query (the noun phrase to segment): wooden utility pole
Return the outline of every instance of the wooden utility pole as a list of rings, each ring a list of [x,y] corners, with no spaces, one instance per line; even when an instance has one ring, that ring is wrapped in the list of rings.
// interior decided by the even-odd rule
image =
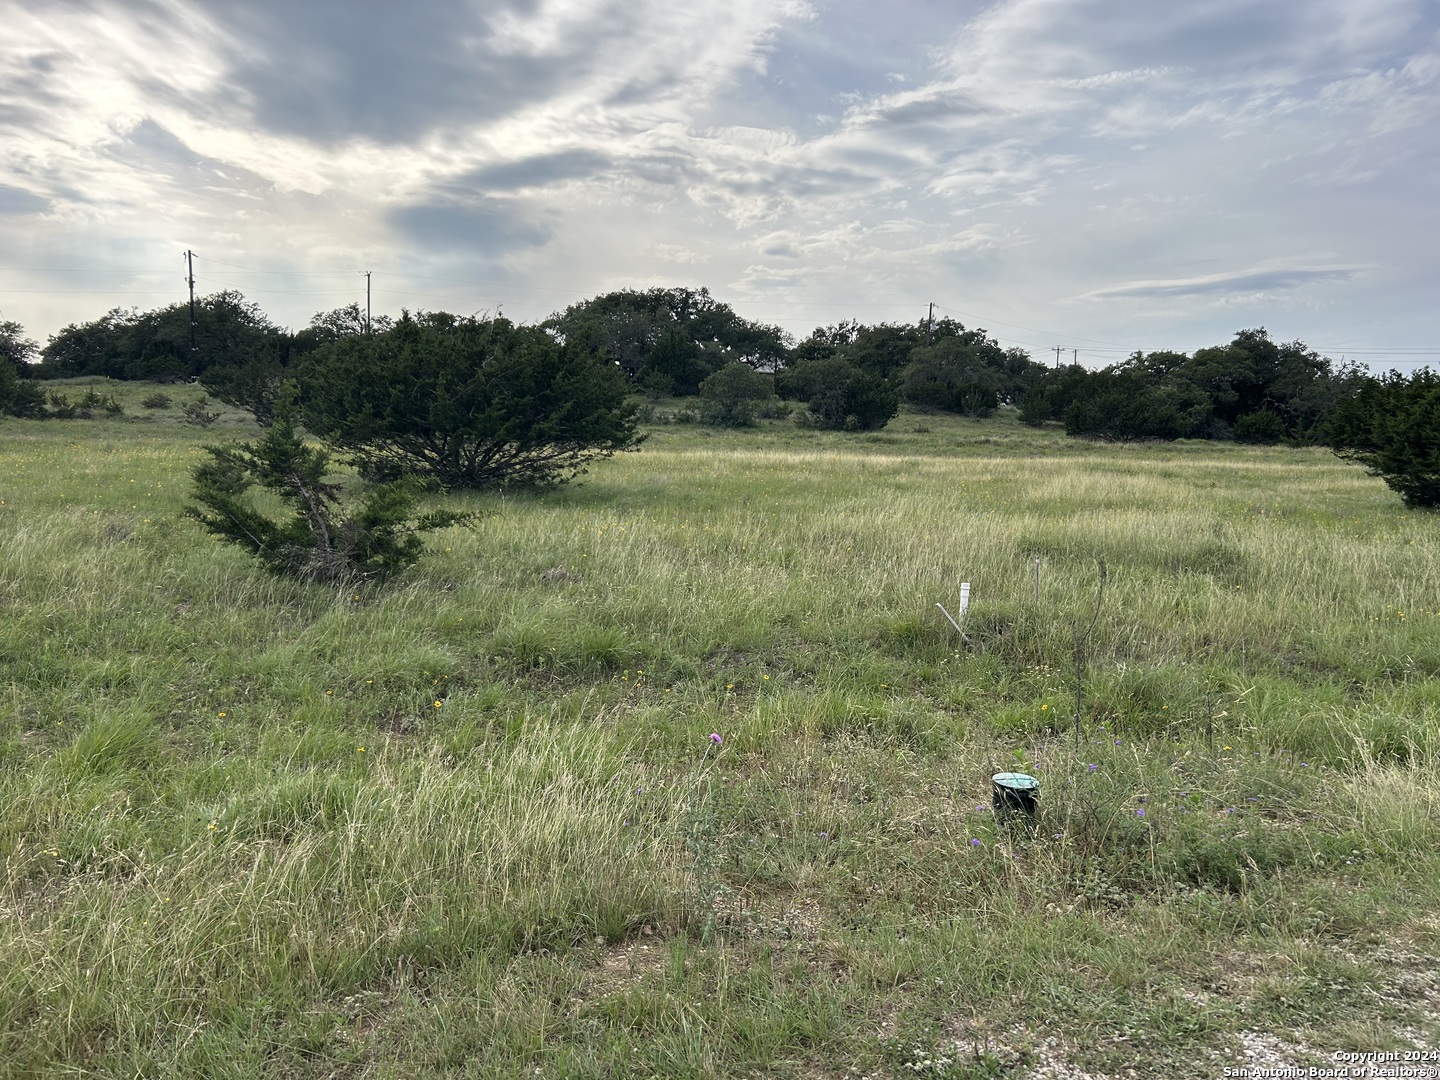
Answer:
[[[1056,355],[1055,367],[1058,371],[1060,364],[1060,356],[1064,348],[1058,346],[1052,348]]]
[[[366,278],[366,302],[365,331],[368,335],[371,331],[371,272],[367,270],[364,274]]]
[[[929,302],[929,311],[927,319],[927,344],[933,343],[933,329],[934,319],[933,315],[935,303]]]
[[[189,292],[189,317],[190,355],[192,371],[192,377],[199,377],[199,368],[196,338],[195,283],[193,268],[193,251],[187,249],[185,256],[187,263],[187,276]]]

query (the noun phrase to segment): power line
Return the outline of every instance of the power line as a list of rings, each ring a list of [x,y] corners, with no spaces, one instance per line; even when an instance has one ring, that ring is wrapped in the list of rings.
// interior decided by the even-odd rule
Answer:
[[[1043,334],[1047,336],[1078,340],[1084,343],[1110,346],[1120,349],[1124,349],[1128,347],[1118,343],[1086,338],[1071,334],[1062,334],[1042,329],[1005,322],[1001,320],[989,319],[973,313],[968,313],[941,305],[935,305],[944,310],[974,320],[988,324],[1008,326],[1012,328],[1024,330],[1028,332]]]
[[[412,273],[396,270],[379,271],[392,278],[450,283],[461,285],[573,294],[578,290],[551,286],[540,286],[476,279],[464,279]],[[766,301],[746,300],[741,302],[749,306],[818,307],[842,309],[864,308],[909,309],[912,305],[907,303],[841,302]],[[270,270],[245,266],[196,255],[200,259],[252,273],[286,276],[306,275],[347,276],[353,271],[328,270],[320,271]]]
[[[12,290],[0,289],[0,295],[31,295],[54,296],[84,296],[149,295],[154,292],[153,288],[143,294],[139,294],[133,289],[77,290]]]
[[[326,296],[353,295],[354,289],[310,290],[247,288],[243,291],[248,294],[296,296]],[[199,276],[196,281],[206,282],[212,285],[229,288],[233,286],[227,280],[206,276]]]
[[[250,267],[208,257],[196,256],[203,261],[226,267],[252,273],[279,275],[310,276],[334,276],[342,274],[349,275],[352,271],[296,270],[270,270]]]
[[[575,290],[501,282],[443,277],[408,273],[403,271],[385,270],[384,273],[393,278],[454,283],[459,285],[522,289],[536,291],[573,294]],[[280,276],[349,276],[356,271],[347,270],[271,270],[249,267],[224,261],[196,256],[205,261],[251,273]]]
[[[136,270],[121,268],[102,269],[74,267],[33,267],[29,268],[0,266],[0,271],[20,273],[79,273],[128,275],[129,276],[168,276],[170,271],[148,270]]]

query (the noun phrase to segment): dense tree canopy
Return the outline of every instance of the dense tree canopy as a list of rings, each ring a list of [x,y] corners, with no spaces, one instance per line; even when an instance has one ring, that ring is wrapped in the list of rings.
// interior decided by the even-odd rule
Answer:
[[[385,478],[418,473],[454,487],[483,488],[504,485],[549,485],[570,479],[589,461],[639,445],[634,406],[626,400],[629,389],[621,370],[580,345],[560,342],[542,327],[516,325],[502,318],[478,319],[433,313],[403,317],[385,332],[342,336],[317,350],[296,369],[306,426],[349,454],[368,475]]]
[[[798,419],[824,427],[874,430],[895,414],[901,400],[916,408],[983,417],[1004,406],[1016,407],[1027,423],[1062,422],[1070,435],[1114,439],[1233,439],[1246,442],[1318,442],[1325,418],[1356,390],[1356,371],[1335,365],[1300,342],[1276,343],[1263,328],[1239,331],[1230,342],[1194,352],[1140,352],[1097,372],[1076,365],[1050,369],[951,318],[867,325],[851,320],[820,327],[795,344],[776,326],[747,320],[701,287],[615,290],[572,305],[537,327],[521,329],[505,321],[432,315],[403,319],[431,331],[443,324],[456,340],[479,341],[481,327],[509,326],[505,356],[516,356],[514,341],[548,341],[571,365],[586,356],[590,380],[606,402],[622,391],[703,396],[702,411],[714,423],[743,422],[762,407],[759,385],[737,373],[737,364],[770,378],[780,397],[810,406]],[[145,313],[115,309],[88,323],[72,324],[52,337],[31,366],[36,347],[11,323],[0,330],[0,356],[11,360],[0,374],[0,410],[39,410],[37,391],[14,373],[32,367],[36,377],[105,376],[120,379],[180,380],[196,372],[214,397],[247,409],[264,425],[272,420],[281,383],[323,356],[328,371],[339,355],[354,359],[398,346],[409,333],[384,315],[370,321],[357,303],[318,314],[298,333],[278,328],[238,292],[220,292],[197,302],[195,349],[190,351],[189,305],[180,303]],[[454,446],[425,455],[451,458],[443,470],[458,469]],[[365,377],[384,383],[389,377],[377,359]],[[600,368],[612,369],[619,381],[600,379]]]
[[[619,366],[637,387],[663,393],[696,394],[705,378],[731,362],[739,362],[761,370],[776,370],[788,357],[786,335],[778,328],[742,319],[729,305],[714,300],[706,289],[656,288],[645,291],[620,290],[573,305],[546,323],[567,345],[580,347]]]
[[[852,321],[819,328],[792,350],[793,364],[776,382],[782,396],[811,402],[816,371],[831,370],[828,384],[834,384],[833,370],[818,365],[838,361],[886,386],[888,391],[877,391],[878,399],[894,395],[917,407],[980,417],[992,414],[1001,403],[1019,405],[1044,376],[1044,369],[1021,350],[1005,350],[982,330],[968,329],[954,320],[948,318],[911,325],[883,324],[864,326]],[[830,410],[823,406],[811,411],[826,416]]]
[[[1273,342],[1264,329],[1241,330],[1229,344],[1197,350],[1193,356],[1175,352],[1136,353],[1126,360],[1096,372],[1074,366],[1050,371],[1038,381],[1022,409],[1022,418],[1033,423],[1062,419],[1069,434],[1118,439],[1235,438],[1247,441],[1313,441],[1319,437],[1322,418],[1353,391],[1354,371],[1336,366],[1298,341],[1284,344]]]
[[[26,378],[31,374],[32,362],[38,351],[37,343],[25,336],[23,327],[15,321],[0,321],[0,415],[33,416],[41,412],[44,398],[42,392]]]
[[[257,350],[277,348],[282,332],[268,320],[260,308],[237,292],[224,291],[195,301],[195,350],[191,353],[190,310],[186,301],[144,313],[116,308],[89,323],[67,325],[45,345],[37,374],[45,379],[95,375],[125,380],[177,381],[200,374],[213,365],[237,366],[248,361]]]
[[[893,382],[898,379],[901,371],[909,363],[913,349],[926,343],[926,335],[922,327],[885,323],[868,326],[851,321],[816,329],[806,341],[799,344],[794,351],[796,362],[836,358],[843,359],[865,373]]]
[[[901,388],[905,400],[911,404],[974,417],[984,417],[994,413],[1001,401],[1004,355],[997,345],[984,339],[982,334],[945,336],[936,344],[917,347],[911,351],[910,360],[901,373]]]
[[[33,340],[25,336],[24,328],[20,323],[9,320],[0,320],[0,362],[8,362],[12,368],[20,372],[25,372],[38,355],[38,344]]]

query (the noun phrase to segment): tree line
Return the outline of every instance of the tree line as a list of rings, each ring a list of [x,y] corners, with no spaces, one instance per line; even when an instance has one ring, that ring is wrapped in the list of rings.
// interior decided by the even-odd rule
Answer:
[[[293,385],[306,427],[329,438],[374,476],[421,470],[453,486],[555,482],[597,456],[638,445],[634,395],[694,397],[703,422],[738,427],[787,411],[804,424],[838,430],[872,431],[885,426],[901,406],[981,418],[1010,406],[1026,424],[1060,424],[1071,436],[1118,440],[1196,439],[1327,445],[1386,476],[1418,468],[1426,453],[1424,409],[1438,391],[1427,373],[1377,378],[1322,356],[1301,342],[1275,342],[1264,329],[1240,330],[1230,342],[1187,352],[1139,352],[1108,368],[1049,367],[949,318],[905,324],[840,321],[796,341],[778,327],[745,319],[702,287],[615,291],[571,305],[534,326],[430,311],[368,321],[356,304],[318,314],[297,333],[279,327],[239,293],[227,290],[196,301],[194,317],[184,302],[146,312],[114,309],[94,321],[68,325],[41,347],[12,322],[0,323],[0,414],[46,415],[43,380],[81,376],[164,382],[196,378],[217,398],[249,409],[263,425],[272,422],[282,386]],[[1415,506],[1432,497],[1411,479],[1400,493]]]
[[[915,407],[982,418],[1009,404],[1031,423],[1062,422],[1070,433],[1105,438],[1303,438],[1346,388],[1347,375],[1300,344],[1277,345],[1261,330],[1241,331],[1232,343],[1188,355],[1168,352],[1141,354],[1098,372],[1074,365],[1054,370],[949,318],[902,324],[843,321],[796,341],[778,327],[745,319],[702,287],[615,291],[571,305],[537,326],[558,344],[619,368],[632,389],[654,396],[692,396],[721,403],[706,412],[715,423],[742,423],[753,419],[761,385],[742,371],[761,373],[777,399],[804,405],[803,420],[822,427],[874,430],[894,417],[902,401]],[[97,375],[122,380],[168,381],[199,377],[221,397],[254,391],[243,384],[260,372],[288,371],[344,339],[366,335],[386,340],[395,323],[383,316],[368,325],[357,304],[318,314],[298,333],[282,329],[239,293],[227,290],[198,300],[193,314],[184,302],[146,312],[116,308],[93,321],[65,326],[42,349],[13,332],[16,371],[39,380]],[[418,317],[464,325],[458,317],[433,314]]]

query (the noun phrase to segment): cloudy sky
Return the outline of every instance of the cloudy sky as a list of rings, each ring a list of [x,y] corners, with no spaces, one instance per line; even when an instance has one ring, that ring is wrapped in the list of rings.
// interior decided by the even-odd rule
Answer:
[[[374,309],[502,310],[528,321],[610,288],[702,284],[745,315],[803,334],[839,319],[915,322],[928,306],[1041,355],[1058,345],[1100,364],[1137,349],[1195,349],[1250,326],[1384,366],[1440,360],[1440,4],[1432,0],[891,0],[183,0],[0,0],[0,317],[20,320],[36,339],[115,306],[153,307],[184,297],[182,251],[194,249],[198,291],[238,288],[284,325],[303,326],[314,312],[364,298],[363,269],[373,271]]]

